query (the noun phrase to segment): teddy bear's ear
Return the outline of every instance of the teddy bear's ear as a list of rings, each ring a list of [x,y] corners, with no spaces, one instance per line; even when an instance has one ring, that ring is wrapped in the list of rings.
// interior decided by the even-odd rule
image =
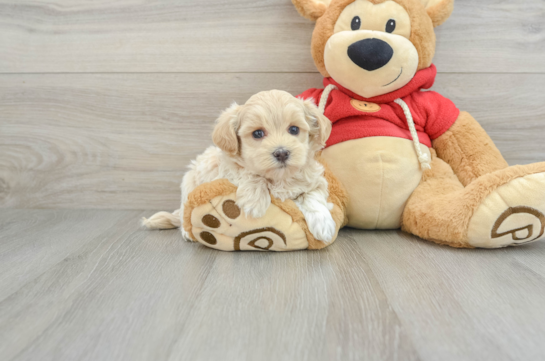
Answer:
[[[427,12],[431,19],[435,28],[440,25],[449,18],[453,10],[454,6],[454,0],[421,0],[425,7]]]
[[[332,0],[291,0],[300,15],[310,20],[315,21],[322,16],[325,12],[331,1]]]

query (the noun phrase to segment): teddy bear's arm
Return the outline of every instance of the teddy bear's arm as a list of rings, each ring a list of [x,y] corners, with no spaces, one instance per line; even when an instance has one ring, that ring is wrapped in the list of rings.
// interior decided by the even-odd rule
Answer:
[[[460,112],[457,119],[450,129],[433,141],[433,147],[436,151],[438,156],[450,165],[461,182],[465,186],[481,176],[508,167],[507,163],[487,133],[473,117],[468,112]]]

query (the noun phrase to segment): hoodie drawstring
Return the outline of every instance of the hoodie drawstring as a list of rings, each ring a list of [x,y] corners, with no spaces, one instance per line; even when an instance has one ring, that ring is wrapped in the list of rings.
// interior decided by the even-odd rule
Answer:
[[[430,157],[426,154],[422,152],[420,145],[419,137],[417,133],[412,115],[408,106],[402,99],[399,98],[393,101],[397,104],[400,105],[403,110],[404,114],[406,118],[413,142],[415,150],[418,156],[418,159],[421,165],[422,170],[431,169],[430,161]]]
[[[320,99],[319,103],[318,108],[321,114],[324,114],[325,112],[325,107],[330,94],[332,90],[337,89],[336,85],[330,84],[324,90]]]

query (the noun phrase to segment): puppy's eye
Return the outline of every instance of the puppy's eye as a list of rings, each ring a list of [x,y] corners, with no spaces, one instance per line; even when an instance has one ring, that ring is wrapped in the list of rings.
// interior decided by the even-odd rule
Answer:
[[[386,25],[385,31],[389,33],[391,33],[395,30],[396,26],[396,21],[393,19],[389,19]]]
[[[359,16],[355,16],[352,20],[351,24],[351,28],[353,31],[358,30],[360,29],[361,25],[361,20]]]
[[[252,133],[253,138],[258,139],[260,139],[264,137],[265,136],[265,132],[262,130],[257,130]]]
[[[288,130],[289,133],[293,135],[298,135],[299,133],[299,127],[295,126],[291,126]]]

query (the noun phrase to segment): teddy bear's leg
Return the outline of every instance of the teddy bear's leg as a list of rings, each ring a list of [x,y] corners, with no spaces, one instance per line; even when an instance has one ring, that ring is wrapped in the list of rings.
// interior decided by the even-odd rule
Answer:
[[[188,237],[208,247],[226,251],[287,251],[305,249],[320,249],[329,245],[315,239],[309,231],[303,215],[293,200],[280,201],[273,198],[271,204],[264,217],[258,218],[247,217],[244,213],[236,204],[236,187],[226,180],[222,179],[198,186],[189,196],[184,208],[182,225]],[[341,184],[326,170],[326,176],[330,195],[328,201],[334,205],[331,212],[336,228],[333,240],[337,237],[339,229],[345,224],[346,194]]]
[[[539,163],[522,166],[507,167],[482,176],[472,181],[468,186],[464,187],[449,165],[433,154],[432,169],[425,172],[422,181],[409,200],[403,214],[403,230],[428,240],[456,247],[465,247],[496,248],[532,242],[545,238],[545,163]]]
[[[450,165],[461,183],[465,186],[484,175],[490,173],[510,167],[490,137],[478,122],[468,112],[461,112],[458,118],[451,128],[437,139],[433,141],[433,147],[436,151],[438,156]]]
[[[208,183],[198,187],[190,194],[190,198],[184,209],[184,218],[183,222],[184,230],[192,239],[208,247],[226,251],[257,250],[265,251],[269,250],[278,251],[306,249],[309,245],[304,229],[288,214],[275,204],[271,204],[263,218],[254,218],[246,216],[236,204],[236,187],[224,180]],[[214,194],[213,190],[225,190],[220,193]]]

